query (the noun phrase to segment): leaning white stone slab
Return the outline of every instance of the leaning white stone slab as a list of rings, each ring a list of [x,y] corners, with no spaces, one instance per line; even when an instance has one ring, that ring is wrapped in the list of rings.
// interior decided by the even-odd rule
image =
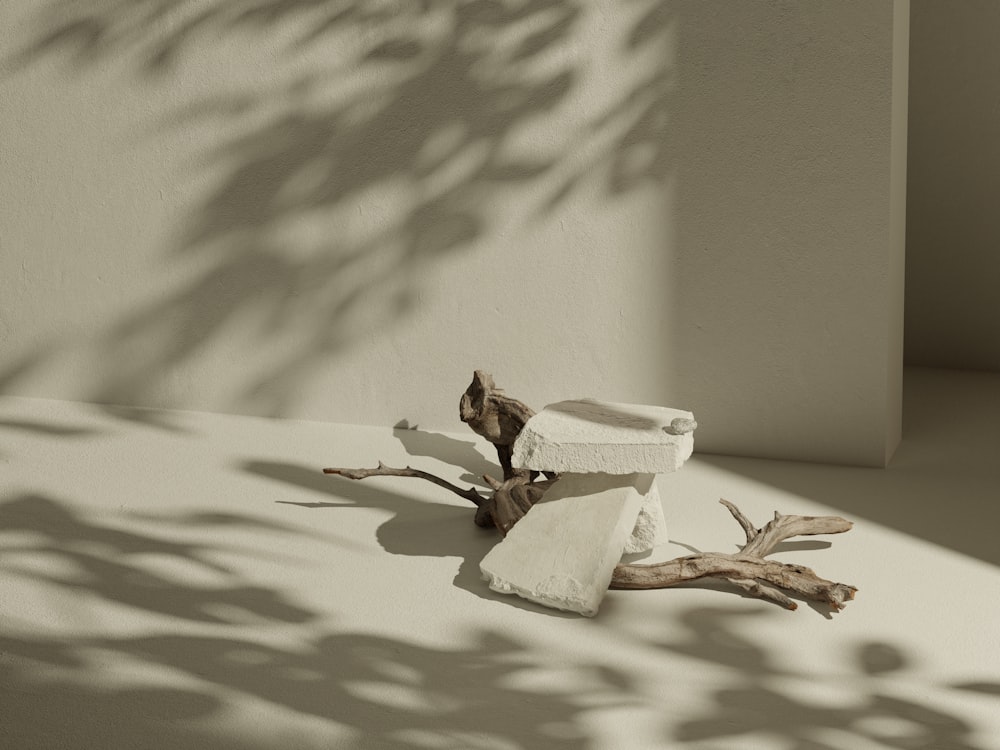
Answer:
[[[528,420],[514,444],[512,461],[515,467],[546,471],[579,473],[598,472],[611,474],[662,473],[676,471],[693,452],[693,431],[696,426],[691,412],[663,407],[603,402],[587,399],[560,402],[549,405]]]
[[[665,544],[669,541],[660,493],[654,480],[649,492],[645,495],[633,530],[623,549],[623,554],[635,554],[649,551],[660,545]]]
[[[546,491],[544,496],[483,559],[480,566],[483,577],[494,591],[515,594],[541,604],[590,616],[595,615],[609,585],[615,565],[619,562],[626,542],[635,526],[644,498],[653,485],[653,474],[612,475],[604,474],[565,474]]]

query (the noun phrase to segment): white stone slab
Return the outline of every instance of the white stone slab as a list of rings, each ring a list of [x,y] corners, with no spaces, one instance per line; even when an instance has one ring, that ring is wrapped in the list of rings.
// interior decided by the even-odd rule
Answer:
[[[484,578],[495,591],[514,594],[545,605],[590,616],[596,614],[610,582],[614,567],[619,561],[644,501],[653,484],[653,474],[612,475],[604,474],[564,474],[511,530],[484,558],[480,566]]]
[[[599,472],[611,474],[660,473],[676,471],[693,452],[693,430],[696,425],[691,412],[667,407],[612,403],[587,399],[558,402],[547,406],[528,421],[515,442],[512,461],[515,467],[549,471],[578,473]]]
[[[659,545],[666,544],[669,540],[660,494],[654,480],[649,492],[644,497],[634,528],[623,550],[623,554],[635,554],[649,551]]]

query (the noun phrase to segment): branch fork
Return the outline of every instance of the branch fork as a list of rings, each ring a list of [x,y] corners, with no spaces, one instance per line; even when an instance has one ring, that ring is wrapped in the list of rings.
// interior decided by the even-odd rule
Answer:
[[[621,564],[616,567],[610,587],[621,589],[639,589],[666,588],[707,578],[716,578],[724,580],[753,596],[773,602],[793,611],[798,605],[783,591],[790,591],[806,599],[826,604],[838,612],[854,597],[857,589],[852,586],[823,579],[808,567],[764,559],[783,541],[797,536],[842,533],[852,529],[853,523],[834,515],[817,517],[775,514],[773,520],[758,530],[733,503],[722,498],[722,502],[745,531],[746,542],[736,554],[714,553],[699,553],[656,564]]]

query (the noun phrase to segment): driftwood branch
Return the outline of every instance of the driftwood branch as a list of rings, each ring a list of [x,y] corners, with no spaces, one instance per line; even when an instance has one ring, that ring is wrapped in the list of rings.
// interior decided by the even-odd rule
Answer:
[[[444,488],[475,504],[478,508],[474,522],[481,527],[496,527],[504,536],[541,497],[554,480],[533,481],[533,475],[525,473],[516,473],[511,477],[501,482],[488,475],[483,475],[484,480],[494,491],[489,495],[484,495],[472,487],[463,489],[433,474],[407,466],[401,469],[386,466],[381,460],[376,468],[324,468],[323,473],[342,476],[348,479],[359,480],[380,476],[408,477],[424,479]]]
[[[494,491],[492,497],[481,506],[476,519],[478,525],[486,527],[493,525],[504,535],[518,522],[543,495],[555,480],[532,481],[531,477],[526,475],[516,475],[499,483],[487,474],[484,478]]]
[[[536,413],[522,402],[505,395],[502,389],[496,388],[492,375],[476,369],[472,381],[460,399],[459,416],[471,429],[494,445],[503,471],[503,482],[484,475],[484,479],[494,491],[489,495],[483,495],[473,488],[463,489],[435,475],[408,467],[401,469],[386,467],[381,461],[376,469],[327,468],[324,472],[358,480],[374,476],[400,476],[421,478],[434,483],[474,503],[478,508],[474,522],[481,527],[496,527],[504,536],[539,499],[556,478],[556,474],[546,474],[547,480],[535,482],[538,473],[514,468],[511,461],[513,445],[525,424]]]
[[[471,383],[460,399],[459,416],[474,432],[495,445],[505,481],[529,472],[513,469],[511,461],[513,444],[527,421],[536,413],[522,402],[505,395],[502,389],[496,388],[492,375],[476,369]]]
[[[850,521],[834,516],[818,517],[776,514],[770,522],[759,529],[732,503],[723,498],[722,503],[745,532],[746,542],[737,553],[699,553],[656,564],[619,564],[614,572],[610,587],[621,589],[665,588],[712,578],[723,580],[751,595],[794,610],[798,605],[785,591],[807,600],[824,603],[838,611],[854,598],[856,587],[820,578],[808,567],[765,559],[782,541],[797,536],[843,533],[853,527]],[[496,527],[504,536],[542,497],[559,476],[545,472],[546,480],[536,481],[538,473],[513,468],[511,462],[512,446],[524,425],[534,412],[523,403],[507,396],[496,387],[490,375],[478,370],[460,402],[460,418],[476,432],[495,445],[503,471],[503,481],[483,475],[493,493],[485,495],[473,488],[463,489],[433,474],[408,467],[402,469],[387,467],[381,462],[373,469],[327,468],[323,472],[357,480],[378,476],[395,476],[420,478],[441,486],[476,505],[475,524],[484,527]]]
[[[420,470],[414,469],[408,466],[402,469],[387,467],[379,460],[378,467],[371,469],[334,468],[324,468],[323,473],[342,476],[349,479],[360,480],[375,476],[386,476],[409,477],[424,479],[444,488],[470,501],[480,508],[488,498],[482,495],[474,488],[463,489],[433,474]]]
[[[699,553],[656,564],[620,564],[615,568],[611,588],[628,589],[666,588],[706,578],[716,578],[725,580],[754,596],[775,602],[788,609],[797,609],[797,604],[782,591],[789,591],[809,600],[827,604],[838,611],[857,593],[855,587],[822,579],[808,567],[764,559],[781,542],[794,536],[841,533],[848,531],[852,526],[851,522],[836,516],[817,517],[775,514],[774,519],[760,529],[755,528],[736,506],[725,500],[721,500],[744,530],[747,540],[737,554]]]

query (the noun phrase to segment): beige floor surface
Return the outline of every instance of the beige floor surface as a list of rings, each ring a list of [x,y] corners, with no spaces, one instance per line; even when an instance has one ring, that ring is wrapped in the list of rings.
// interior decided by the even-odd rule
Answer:
[[[694,549],[732,551],[743,533],[716,500],[725,496],[761,524],[774,512],[840,514],[857,522],[847,535],[787,543],[775,557],[811,566],[824,576],[859,586],[858,598],[835,616],[805,605],[792,613],[719,587],[610,593],[595,619],[558,613],[488,591],[477,565],[496,538],[473,525],[471,508],[433,485],[403,478],[353,482],[320,474],[324,465],[410,464],[465,483],[492,469],[488,446],[459,430],[452,435],[190,413],[129,410],[31,399],[0,399],[0,746],[13,748],[294,749],[637,748],[831,750],[998,750],[1000,734],[1000,375],[914,370],[907,374],[905,439],[887,471],[697,455],[679,473],[659,479],[673,542],[654,554],[668,558]]]

